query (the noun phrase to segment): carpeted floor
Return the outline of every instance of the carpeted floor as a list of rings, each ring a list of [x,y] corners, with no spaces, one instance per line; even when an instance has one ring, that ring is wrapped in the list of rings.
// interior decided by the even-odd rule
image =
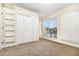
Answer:
[[[79,49],[77,48],[76,48],[69,46],[61,44],[54,42],[43,39],[40,39],[40,41],[29,43],[19,45],[11,47],[5,48],[4,47],[1,51],[0,49],[0,55],[3,56],[74,56],[72,55],[76,56],[75,55],[78,56],[79,56]]]

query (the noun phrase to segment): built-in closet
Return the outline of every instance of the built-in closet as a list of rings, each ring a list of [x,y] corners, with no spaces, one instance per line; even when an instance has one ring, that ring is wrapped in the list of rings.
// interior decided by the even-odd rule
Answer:
[[[24,9],[20,7],[19,7],[15,4],[10,4],[6,3],[8,4],[1,4],[0,11],[0,25],[1,23],[0,28],[0,48],[2,48],[16,45],[20,44],[34,41],[38,41],[39,39],[39,21],[38,16],[39,18],[38,13],[30,11],[31,10]]]
[[[40,38],[36,38],[39,36],[37,36],[39,31],[38,32],[39,28],[38,30],[38,25],[36,24],[40,24],[38,22],[38,15],[35,13],[21,8],[16,8],[17,10],[16,18],[17,16],[16,20],[17,18],[16,23],[16,35],[17,43],[19,44],[20,43],[24,43],[34,41],[38,39]]]

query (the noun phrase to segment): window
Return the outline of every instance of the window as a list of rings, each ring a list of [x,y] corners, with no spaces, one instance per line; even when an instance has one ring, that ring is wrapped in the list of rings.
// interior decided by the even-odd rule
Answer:
[[[43,23],[43,32],[44,36],[53,37],[55,37],[56,39],[57,35],[57,18],[55,17],[53,18],[52,18],[48,20],[44,20]]]
[[[49,27],[50,33],[50,37],[57,37],[57,20],[55,16],[54,18],[53,18],[49,20]]]
[[[48,20],[44,20],[43,23],[43,32],[44,36],[49,36],[50,35],[49,32],[49,21]]]

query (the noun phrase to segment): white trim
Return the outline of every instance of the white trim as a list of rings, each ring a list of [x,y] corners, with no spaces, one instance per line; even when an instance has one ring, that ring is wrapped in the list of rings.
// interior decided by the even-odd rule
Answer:
[[[74,47],[79,48],[79,45],[71,43],[67,41],[61,40],[57,38],[52,38],[43,36],[43,38],[44,38],[48,40],[53,41],[59,43],[68,45]]]

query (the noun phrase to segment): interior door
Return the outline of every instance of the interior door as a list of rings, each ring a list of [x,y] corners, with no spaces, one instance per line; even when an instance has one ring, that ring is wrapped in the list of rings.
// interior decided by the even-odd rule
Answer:
[[[34,38],[33,31],[34,33],[33,28],[34,28],[33,25],[33,20],[32,16],[28,16],[26,15],[22,18],[24,18],[23,23],[23,29],[24,33],[23,31],[24,35],[23,33],[24,38],[24,42],[29,42],[34,40],[33,36]]]

